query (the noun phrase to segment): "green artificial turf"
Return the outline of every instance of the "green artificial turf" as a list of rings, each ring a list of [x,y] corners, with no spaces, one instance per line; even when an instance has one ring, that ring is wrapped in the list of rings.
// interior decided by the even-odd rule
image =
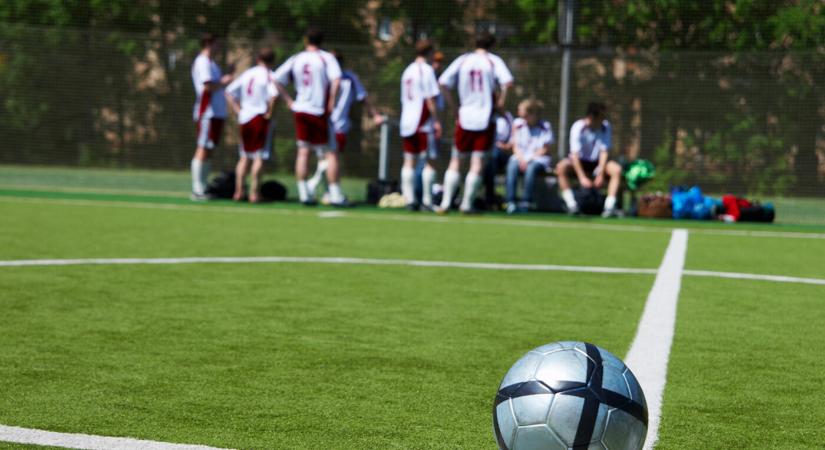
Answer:
[[[240,448],[494,448],[489,411],[498,384],[510,364],[532,347],[562,339],[587,339],[622,355],[630,344],[652,276],[608,275],[477,271],[453,269],[286,265],[192,265],[188,266],[119,266],[52,268],[6,268],[0,274],[5,314],[0,319],[0,393],[0,423],[59,431],[109,435]]]
[[[658,449],[821,449],[825,440],[825,408],[822,403],[822,387],[825,383],[825,361],[822,357],[825,340],[823,331],[825,287],[747,281],[687,278],[683,281],[675,339],[670,358]]]

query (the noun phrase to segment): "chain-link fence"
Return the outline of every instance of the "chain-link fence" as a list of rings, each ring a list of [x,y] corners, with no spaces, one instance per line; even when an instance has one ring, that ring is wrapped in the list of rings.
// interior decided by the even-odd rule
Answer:
[[[606,102],[614,129],[613,158],[649,158],[657,167],[657,177],[650,189],[697,184],[709,192],[773,198],[806,197],[825,203],[825,55],[819,51],[739,53],[718,51],[674,51],[668,52],[575,50],[570,97],[571,119],[576,120],[590,100]],[[8,25],[0,31],[0,164],[97,168],[186,170],[195,147],[192,108],[194,96],[189,67],[197,53],[196,39],[171,39],[166,36]],[[326,47],[338,49],[345,57],[345,66],[360,75],[374,104],[391,118],[399,115],[399,77],[411,58],[409,46],[338,45],[333,41]],[[556,48],[502,48],[497,50],[513,71],[516,81],[507,108],[514,112],[517,102],[532,95],[546,103],[545,117],[557,125],[561,54]],[[355,125],[343,157],[343,176],[368,180],[377,176],[379,132],[358,106],[353,111]],[[228,38],[218,59],[224,69],[232,62],[239,72],[253,63],[255,49],[265,44],[274,46],[281,62],[299,46],[265,36],[258,40]],[[292,118],[283,104],[278,104],[274,172],[290,173],[294,154]],[[231,122],[213,166],[228,168],[234,164],[238,136]],[[394,177],[400,168],[401,152],[397,131],[393,131],[389,174]],[[452,133],[452,113],[445,113],[445,148]],[[442,48],[448,64],[462,49]],[[808,222],[825,223],[825,217],[812,217]]]

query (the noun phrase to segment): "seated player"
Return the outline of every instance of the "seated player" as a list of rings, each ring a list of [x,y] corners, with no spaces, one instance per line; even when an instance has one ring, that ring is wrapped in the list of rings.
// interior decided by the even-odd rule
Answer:
[[[484,176],[485,194],[485,203],[487,208],[493,210],[497,210],[501,207],[500,203],[496,201],[495,183],[497,175],[505,169],[512,153],[511,132],[514,118],[509,112],[505,111],[501,114],[495,114],[496,132],[495,143],[489,158],[486,163]]]
[[[553,131],[549,122],[540,118],[544,103],[533,99],[529,99],[521,102],[518,107],[519,118],[514,120],[512,130],[512,155],[509,160],[507,168],[506,193],[507,199],[507,213],[512,214],[516,212],[528,210],[532,205],[536,179],[548,171],[551,163],[550,148],[554,141]],[[524,189],[523,202],[517,204],[517,194],[518,180],[523,174],[524,180]]]
[[[350,114],[352,106],[355,102],[363,103],[366,110],[373,119],[374,123],[378,125],[383,122],[383,118],[370,101],[366,90],[357,75],[349,69],[343,69],[337,99],[330,117],[330,146],[335,148],[340,155],[346,149],[347,137],[352,125]],[[315,174],[307,181],[310,192],[315,193],[316,189],[324,179],[328,163],[323,159],[319,157]],[[342,69],[344,65],[344,57],[340,49],[332,52]]]
[[[426,209],[432,209],[432,187],[435,180],[436,173],[429,160],[429,152],[436,145],[434,141],[441,135],[441,127],[438,119],[436,99],[440,92],[434,70],[428,61],[433,51],[433,46],[428,40],[421,40],[416,45],[416,58],[403,72],[401,80],[401,95],[402,111],[400,121],[400,132],[402,139],[404,155],[404,161],[401,173],[401,189],[408,208],[412,210],[419,210],[414,190],[416,163],[420,160],[426,161],[422,173],[422,201],[420,206]]]
[[[570,144],[568,157],[562,160],[557,164],[556,169],[560,189],[569,214],[577,214],[579,209],[567,177],[571,172],[575,174],[582,188],[601,188],[608,179],[607,195],[604,205],[603,217],[611,217],[617,215],[615,207],[617,195],[621,180],[622,168],[617,162],[609,160],[609,153],[611,146],[611,127],[606,118],[606,107],[603,103],[592,102],[588,104],[585,117],[575,122],[571,127],[569,140]]]
[[[260,182],[264,161],[270,158],[272,135],[271,117],[274,105],[278,95],[272,79],[271,72],[275,57],[271,48],[261,49],[257,57],[257,65],[244,72],[226,88],[226,100],[237,115],[240,129],[239,160],[236,167],[236,186],[233,199],[239,202],[243,197],[243,183],[252,160],[250,188],[248,198],[251,203],[260,202]]]

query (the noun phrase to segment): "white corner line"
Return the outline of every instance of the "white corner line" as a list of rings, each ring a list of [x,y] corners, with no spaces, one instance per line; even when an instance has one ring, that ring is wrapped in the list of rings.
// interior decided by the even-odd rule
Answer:
[[[690,276],[707,277],[735,279],[792,283],[819,285],[825,285],[825,279],[808,278],[788,276],[778,275],[756,274],[723,272],[700,270],[686,270],[682,274]]]
[[[687,230],[677,229],[672,232],[671,239],[646,302],[634,340],[625,360],[627,365],[637,378],[644,391],[648,408],[648,426],[647,437],[644,448],[648,450],[653,448],[657,440],[665,385],[667,380],[667,368],[675,327],[678,298],[687,249],[688,234]]]
[[[0,425],[0,442],[6,442],[22,444],[29,444],[77,449],[96,450],[224,450],[219,448],[200,445],[180,444],[120,437],[111,437],[82,434],[53,432],[35,429],[31,429],[12,426]]]

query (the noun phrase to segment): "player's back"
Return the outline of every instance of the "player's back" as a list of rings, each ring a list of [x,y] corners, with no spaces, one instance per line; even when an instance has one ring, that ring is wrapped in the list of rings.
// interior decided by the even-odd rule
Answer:
[[[414,133],[416,129],[428,119],[428,110],[425,105],[425,101],[438,95],[439,91],[434,71],[430,65],[424,62],[417,61],[410,64],[402,74],[401,83],[401,101],[402,105],[401,124],[401,136],[408,136]]]
[[[470,130],[480,130],[489,127],[497,86],[511,83],[513,79],[512,75],[506,65],[497,55],[484,51],[476,51],[459,56],[445,71],[439,80],[441,84],[450,88],[457,87],[460,102],[459,117],[462,128]]]
[[[341,69],[333,55],[323,50],[308,50],[296,54],[275,71],[275,75],[278,83],[287,84],[290,80],[295,83],[296,95],[292,110],[298,112],[303,112],[318,115],[324,115],[331,81],[341,77]]]
[[[260,114],[265,114],[268,109],[268,105],[270,100],[277,95],[274,86],[271,71],[267,68],[259,65],[246,70],[227,88],[228,93],[240,101],[241,110],[238,119],[241,124],[245,123]]]
[[[219,83],[222,75],[221,71],[217,64],[209,57],[202,53],[197,56],[192,65],[191,71],[191,75],[196,94],[196,100],[192,117],[196,120],[213,117],[220,118],[226,117],[226,108],[223,89],[220,87],[211,91],[207,88],[207,83]]]

